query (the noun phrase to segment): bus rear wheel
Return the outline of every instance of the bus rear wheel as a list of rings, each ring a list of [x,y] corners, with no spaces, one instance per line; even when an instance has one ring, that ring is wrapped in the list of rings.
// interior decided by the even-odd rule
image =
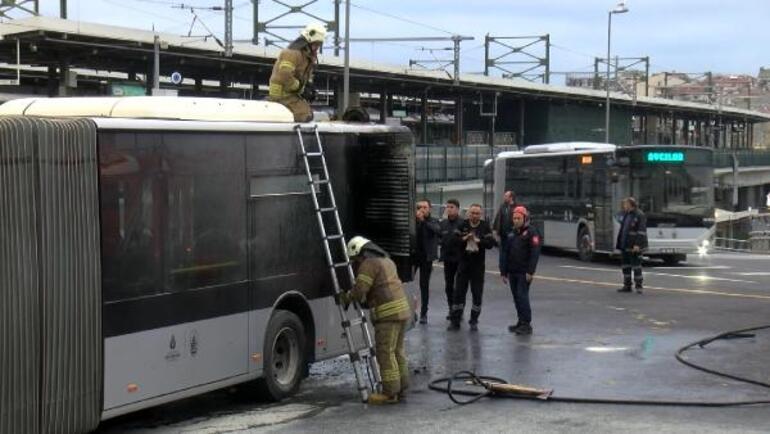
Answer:
[[[259,389],[267,398],[278,401],[290,396],[297,392],[306,366],[305,356],[306,352],[306,336],[303,324],[297,315],[285,310],[277,310],[271,317],[266,330],[263,365],[263,377],[258,381]]]
[[[585,262],[589,262],[593,261],[594,257],[593,240],[591,236],[590,232],[587,227],[584,226],[579,229],[577,244],[578,255],[580,260]]]

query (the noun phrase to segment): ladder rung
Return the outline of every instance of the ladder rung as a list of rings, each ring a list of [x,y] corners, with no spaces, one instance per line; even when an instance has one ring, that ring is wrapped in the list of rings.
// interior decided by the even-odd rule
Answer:
[[[335,235],[329,235],[324,238],[328,240],[333,240],[342,239],[344,238],[344,234],[337,234]]]
[[[337,211],[337,208],[335,207],[330,207],[326,208],[318,208],[317,211],[320,212],[330,212]]]
[[[331,266],[334,268],[345,267],[349,266],[350,263],[348,262],[338,262],[340,263],[335,263]]]
[[[320,180],[315,180],[311,181],[312,184],[317,185],[329,184],[331,182],[327,179],[318,179]]]
[[[372,357],[376,354],[374,348],[365,348],[349,354],[351,361],[356,362],[360,361],[365,358]]]
[[[305,156],[310,157],[320,157],[324,155],[324,153],[322,152],[307,152],[306,151]]]
[[[341,323],[343,327],[347,327],[360,325],[366,322],[366,318],[364,317],[358,317],[360,318],[355,318],[351,320],[347,319],[346,319]]]

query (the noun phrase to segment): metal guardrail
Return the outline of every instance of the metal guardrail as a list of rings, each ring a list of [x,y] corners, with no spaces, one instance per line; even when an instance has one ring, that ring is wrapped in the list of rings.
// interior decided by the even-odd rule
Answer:
[[[725,150],[715,150],[713,156],[715,168],[728,168],[733,166],[733,155],[737,157],[739,167],[764,166],[770,166],[770,150]]]
[[[416,145],[415,150],[416,183],[449,182],[458,181],[481,180],[483,175],[484,162],[501,152],[518,150],[518,146],[496,146],[492,147],[485,145],[458,146],[422,145]]]

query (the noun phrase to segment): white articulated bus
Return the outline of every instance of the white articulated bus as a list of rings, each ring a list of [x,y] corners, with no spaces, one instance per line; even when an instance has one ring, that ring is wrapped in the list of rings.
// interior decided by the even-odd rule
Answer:
[[[129,97],[125,98],[67,98],[15,100],[0,107],[0,313],[0,433],[87,432],[104,419],[246,381],[259,380],[264,391],[277,400],[296,392],[310,362],[348,354],[293,118],[285,107],[269,102],[195,98]],[[414,188],[413,137],[406,127],[318,122],[344,232],[366,236],[391,253],[403,281],[411,279],[410,253],[414,235]]]
[[[530,208],[533,223],[542,231],[545,246],[577,251],[581,259],[590,261],[595,253],[614,253],[619,224],[617,216],[622,198],[633,195],[646,216],[649,248],[644,255],[660,258],[671,264],[685,259],[687,253],[703,252],[713,232],[714,212],[712,151],[707,148],[672,145],[649,145],[621,146],[598,143],[571,142],[528,146],[522,151],[502,153],[485,165],[485,205],[497,210],[505,190],[515,190],[517,201]]]

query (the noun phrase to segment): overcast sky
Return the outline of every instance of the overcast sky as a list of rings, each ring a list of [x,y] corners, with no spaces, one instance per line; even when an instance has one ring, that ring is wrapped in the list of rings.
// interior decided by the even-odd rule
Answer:
[[[610,0],[378,0],[352,0],[351,17],[351,37],[447,36],[453,33],[470,36],[476,40],[462,42],[461,67],[464,73],[483,71],[484,35],[509,36],[551,34],[551,71],[592,71],[594,56],[606,56],[607,30],[607,12],[618,2]],[[631,57],[650,56],[652,71],[672,70],[688,72],[742,73],[756,75],[760,66],[770,66],[770,0],[632,0],[627,3],[630,12],[613,16],[612,56]],[[182,35],[187,35],[192,19],[191,11],[172,7],[181,3],[201,7],[223,5],[224,0],[69,0],[69,19],[162,31]],[[355,43],[351,52],[353,58],[407,66],[409,59],[450,58],[451,51],[421,51],[419,47],[444,48],[452,44],[441,42],[425,43]],[[252,36],[251,23],[253,9],[250,0],[232,0],[235,7],[234,38],[250,40]],[[200,9],[197,13],[204,24],[221,37],[224,18],[221,12]],[[269,19],[286,10],[271,0],[260,0],[260,21]],[[333,0],[320,0],[307,10],[322,18],[333,19]],[[44,15],[59,16],[58,1],[41,0],[41,11]],[[308,17],[279,20],[276,24],[306,23]],[[201,35],[209,33],[198,22],[191,33]],[[290,5],[304,3],[310,0],[282,0]]]

